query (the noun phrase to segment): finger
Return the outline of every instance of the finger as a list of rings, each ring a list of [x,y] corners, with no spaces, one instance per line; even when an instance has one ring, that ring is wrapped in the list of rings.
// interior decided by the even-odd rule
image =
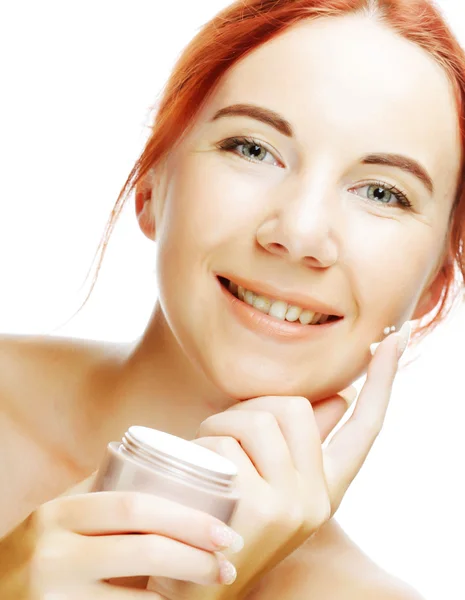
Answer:
[[[398,364],[397,351],[397,335],[392,335],[385,339],[378,348],[368,368],[366,381],[361,391],[353,414],[334,436],[324,452],[324,469],[333,511],[337,509],[347,489],[361,468],[372,446],[382,427],[389,402]]]
[[[96,492],[96,493],[64,498],[48,503],[48,509],[55,514],[49,515],[60,528],[83,535],[92,536],[125,533],[156,533],[205,550],[214,551],[224,548],[228,537],[234,542],[236,537],[233,531],[225,526],[220,520],[202,511],[194,509],[158,496],[137,492]]]
[[[155,592],[147,590],[120,587],[106,583],[98,583],[90,588],[88,593],[83,595],[81,590],[79,596],[76,596],[76,600],[83,600],[83,598],[95,600],[165,600],[162,596]]]
[[[270,411],[247,410],[229,410],[210,417],[203,422],[196,437],[226,436],[236,439],[240,444],[255,467],[259,475],[272,485],[285,485],[290,483],[294,468],[290,452],[280,428],[274,415]]]
[[[257,471],[254,465],[237,440],[231,437],[221,436],[212,436],[194,439],[193,442],[217,453],[233,462],[236,466],[238,470],[238,476],[241,480],[250,481],[257,477]]]
[[[341,398],[345,400],[347,404],[347,407],[350,407],[356,399],[358,394],[357,389],[354,385],[352,385],[348,387],[339,392],[336,396]]]
[[[322,463],[321,442],[320,433],[315,417],[313,408],[309,400],[303,397],[283,396],[265,396],[242,402],[239,409],[233,408],[226,410],[226,414],[234,411],[252,413],[260,410],[263,414],[270,413],[274,416],[289,452],[292,468],[300,473],[306,478],[314,477],[316,473],[322,474],[323,470]],[[262,448],[268,452],[271,441],[267,438],[259,443],[264,444]]]
[[[347,411],[348,406],[347,401],[337,394],[336,396],[318,402],[312,405],[315,419],[320,435],[321,444],[323,443],[342,418]]]
[[[136,535],[131,534],[92,537],[74,536],[72,543],[68,542],[68,551],[63,559],[62,568],[57,564],[58,572],[56,576],[59,584],[61,578],[69,584],[75,582],[81,584],[86,581],[91,582],[107,579],[143,576],[166,577],[206,585],[220,583],[220,561],[214,553],[195,548],[169,538],[153,534]],[[58,556],[56,562],[61,562]],[[72,564],[72,571],[68,568]]]

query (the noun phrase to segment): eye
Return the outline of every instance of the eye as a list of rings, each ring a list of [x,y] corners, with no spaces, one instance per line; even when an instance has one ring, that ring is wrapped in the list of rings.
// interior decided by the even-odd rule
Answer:
[[[274,164],[277,166],[281,166],[281,164],[274,155],[263,143],[248,137],[233,137],[225,140],[218,145],[219,148],[224,151],[233,153],[251,162],[260,163]],[[264,160],[268,158],[270,160]]]
[[[374,181],[352,189],[353,190],[366,190],[366,199],[384,207],[401,207],[405,209],[412,209],[412,204],[409,200],[406,193],[401,190],[396,186],[379,181]]]

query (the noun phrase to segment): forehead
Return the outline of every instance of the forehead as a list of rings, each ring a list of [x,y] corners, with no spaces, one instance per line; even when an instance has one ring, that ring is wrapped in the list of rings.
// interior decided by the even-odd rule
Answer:
[[[302,21],[249,54],[226,73],[202,112],[209,116],[218,109],[231,104],[248,102],[276,110],[292,123],[297,140],[305,145],[331,152],[340,147],[344,151],[362,154],[368,151],[379,151],[408,153],[425,165],[445,193],[455,186],[460,160],[460,138],[453,90],[445,72],[423,49],[397,35],[382,23],[361,14],[341,17]]]

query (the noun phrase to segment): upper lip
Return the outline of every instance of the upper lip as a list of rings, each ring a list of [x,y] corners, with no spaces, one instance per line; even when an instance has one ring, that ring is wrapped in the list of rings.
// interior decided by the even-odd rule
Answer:
[[[279,288],[268,282],[261,282],[249,280],[233,275],[221,274],[220,276],[240,286],[264,296],[277,300],[286,301],[289,305],[293,305],[313,312],[340,317],[344,316],[336,307],[332,306],[299,291],[292,290],[289,288],[280,286]]]

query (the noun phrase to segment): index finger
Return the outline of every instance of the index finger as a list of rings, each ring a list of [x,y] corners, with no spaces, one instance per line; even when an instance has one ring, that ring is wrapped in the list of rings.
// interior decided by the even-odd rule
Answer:
[[[397,349],[399,336],[395,334],[388,337],[381,343],[368,367],[366,381],[360,393],[358,401],[352,415],[334,436],[323,453],[325,475],[333,512],[336,510],[349,486],[361,468],[374,442],[381,430],[385,418],[398,365],[398,358]]]
[[[237,534],[217,518],[205,512],[153,494],[131,491],[119,491],[111,492],[106,491],[59,498],[51,501],[41,507],[45,518],[49,517],[57,527],[85,536],[110,536],[136,533],[161,535],[208,551],[217,551],[234,543],[236,547],[241,544]]]

